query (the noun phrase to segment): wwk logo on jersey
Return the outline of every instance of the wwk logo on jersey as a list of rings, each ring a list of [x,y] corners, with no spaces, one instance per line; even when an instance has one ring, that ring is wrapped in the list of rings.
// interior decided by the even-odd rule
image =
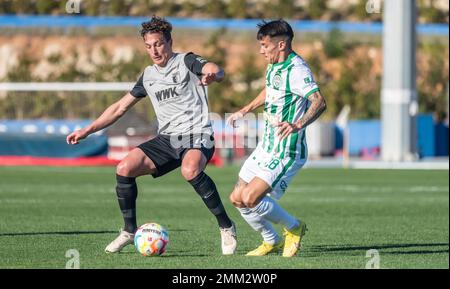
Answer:
[[[180,94],[176,93],[176,87],[172,87],[174,88],[170,88],[159,91],[158,90],[155,94],[158,101],[159,102],[169,99],[170,99],[176,96],[180,96],[178,95]]]

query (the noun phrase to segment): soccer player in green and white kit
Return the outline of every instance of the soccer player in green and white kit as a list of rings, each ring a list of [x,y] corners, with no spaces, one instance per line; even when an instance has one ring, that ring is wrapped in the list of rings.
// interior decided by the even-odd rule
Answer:
[[[263,238],[263,244],[246,255],[248,256],[262,256],[272,252],[277,252],[283,250],[283,257],[293,257],[300,248],[302,238],[306,230],[306,223],[289,214],[276,202],[285,192],[294,175],[300,170],[307,160],[307,149],[305,133],[306,127],[319,117],[326,108],[326,104],[306,62],[297,54],[292,49],[293,30],[287,22],[282,19],[259,24],[257,38],[260,44],[260,52],[269,63],[266,73],[264,90],[250,103],[229,117],[227,122],[235,127],[235,121],[264,104],[264,110],[265,122],[264,135],[253,152],[245,162],[239,174],[239,179],[230,197],[231,202],[237,207],[243,217],[252,228],[260,232]],[[284,240],[273,227],[272,223],[284,225]]]

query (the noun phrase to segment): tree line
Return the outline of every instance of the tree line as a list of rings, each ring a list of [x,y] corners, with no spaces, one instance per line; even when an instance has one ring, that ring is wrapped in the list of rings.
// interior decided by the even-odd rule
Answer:
[[[328,20],[337,21],[341,20],[360,21],[381,21],[381,13],[375,13],[367,14],[366,9],[367,0],[361,0],[349,3],[345,1],[338,7],[331,7],[328,0],[295,1],[291,0],[136,0],[132,1],[128,0],[1,0],[0,5],[0,14],[49,14],[62,15],[66,14],[66,4],[70,1],[80,1],[80,14],[92,16],[102,15],[139,16],[148,16],[152,14],[169,17],[196,17],[219,18],[248,18],[265,19],[274,18]],[[429,23],[448,23],[448,10],[439,9],[436,5],[435,1],[417,0],[419,21]]]
[[[352,41],[346,41],[339,30],[333,30],[320,42],[322,46],[305,56],[301,54],[309,64],[327,102],[328,107],[324,119],[334,119],[346,103],[351,106],[351,118],[360,119],[371,119],[380,117],[381,70],[374,71],[374,67],[380,66],[381,58],[370,57],[371,51],[377,51],[380,56],[381,44],[369,45]],[[122,93],[100,92],[56,92],[52,93],[44,92],[25,93],[21,92],[10,92],[0,96],[0,118],[22,119],[27,118],[93,118],[99,115],[107,105],[112,103],[120,97]],[[92,71],[84,71],[72,64],[61,66],[62,58],[77,59],[77,50],[66,50],[63,55],[52,55],[45,61],[55,64],[59,69],[57,73],[51,73],[44,79],[34,79],[31,72],[40,60],[34,54],[24,52],[20,57],[18,66],[11,70],[3,81],[15,82],[19,81],[92,82],[112,81],[117,82],[135,82],[144,66],[152,64],[150,58],[142,51],[135,51],[131,60],[113,64],[107,61],[102,64],[97,64]],[[438,120],[444,119],[446,115],[449,71],[448,73],[449,59],[448,45],[441,42],[428,41],[419,44],[418,49],[417,74],[417,86],[420,112],[434,113]],[[264,84],[265,63],[256,60],[259,56],[254,50],[249,50],[239,58],[237,71],[227,74],[225,80],[209,87],[210,105],[211,111],[222,114],[235,111],[256,97]],[[227,34],[226,29],[220,29],[211,34],[203,43],[204,50],[197,53],[226,68],[230,60],[229,50],[230,40],[224,39]],[[154,116],[150,103],[146,101],[137,109],[145,118],[150,119]],[[113,58],[106,49],[102,49],[104,60]],[[314,47],[314,43],[302,43],[301,47]]]

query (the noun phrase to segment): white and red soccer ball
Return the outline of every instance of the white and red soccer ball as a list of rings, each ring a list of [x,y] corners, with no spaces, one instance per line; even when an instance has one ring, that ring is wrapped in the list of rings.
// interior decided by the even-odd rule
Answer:
[[[146,223],[139,227],[135,234],[134,240],[134,244],[138,252],[145,256],[158,256],[162,254],[166,251],[169,240],[169,235],[167,230],[162,226],[156,223]]]

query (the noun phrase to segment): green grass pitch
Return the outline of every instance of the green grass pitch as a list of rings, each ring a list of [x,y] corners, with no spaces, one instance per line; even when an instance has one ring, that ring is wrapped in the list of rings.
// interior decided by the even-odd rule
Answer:
[[[214,168],[209,166],[206,171],[216,183],[227,211],[237,225],[239,245],[237,256],[220,256],[220,237],[216,222],[189,184],[182,180],[179,170],[158,179],[144,177],[138,178],[138,223],[157,222],[168,228],[170,235],[168,251],[160,257],[143,257],[136,252],[133,246],[128,246],[120,254],[106,255],[103,250],[116,235],[123,224],[115,193],[115,169],[111,167],[92,168],[0,167],[0,268],[64,268],[71,259],[65,252],[75,248],[79,253],[80,268],[262,268],[365,268],[371,257],[365,256],[370,249],[378,250],[380,268],[449,268],[449,171],[390,170],[303,169],[297,176],[280,202],[288,211],[305,220],[309,228],[299,255],[290,259],[275,255],[261,257],[244,257],[245,253],[260,244],[260,236],[248,226],[229,202],[228,195],[236,180],[239,167]]]

